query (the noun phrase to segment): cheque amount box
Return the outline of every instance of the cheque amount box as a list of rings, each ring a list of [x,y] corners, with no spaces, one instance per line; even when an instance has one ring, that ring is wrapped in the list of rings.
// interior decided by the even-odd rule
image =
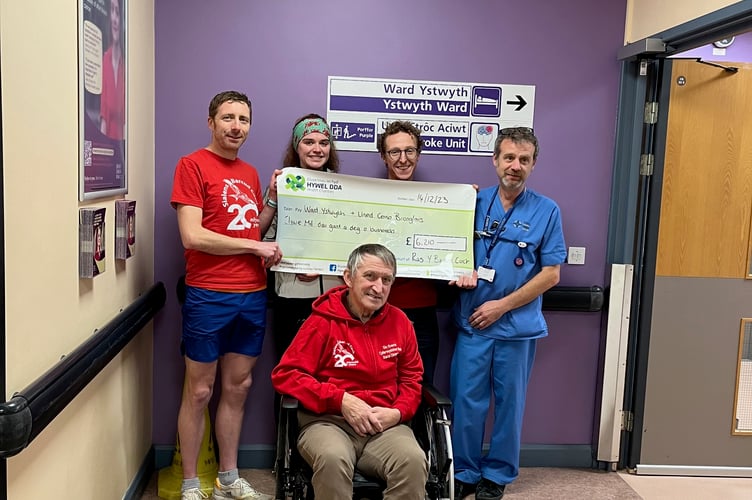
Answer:
[[[434,250],[453,251],[458,251],[463,252],[467,250],[467,238],[462,237],[416,234],[413,237],[413,248],[418,249]]]

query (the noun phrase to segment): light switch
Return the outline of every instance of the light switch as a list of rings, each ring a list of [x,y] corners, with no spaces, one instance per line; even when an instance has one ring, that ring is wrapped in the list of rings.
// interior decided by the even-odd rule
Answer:
[[[585,259],[586,247],[569,247],[567,263],[571,265],[585,265]]]

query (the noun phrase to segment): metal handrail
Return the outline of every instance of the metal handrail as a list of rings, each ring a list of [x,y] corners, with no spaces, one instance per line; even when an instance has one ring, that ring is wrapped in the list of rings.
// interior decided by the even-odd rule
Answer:
[[[59,415],[62,411],[142,329],[164,305],[166,300],[166,291],[163,282],[157,282],[151,289],[137,299],[102,328],[23,390],[15,394],[9,401],[0,404],[0,458],[6,458],[17,454],[27,447],[40,432]]]

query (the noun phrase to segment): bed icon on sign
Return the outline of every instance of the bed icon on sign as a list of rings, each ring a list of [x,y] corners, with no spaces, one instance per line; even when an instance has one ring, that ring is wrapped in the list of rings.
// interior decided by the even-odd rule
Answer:
[[[495,87],[477,86],[473,87],[472,98],[472,115],[476,116],[493,117],[499,117],[501,104],[501,87]]]

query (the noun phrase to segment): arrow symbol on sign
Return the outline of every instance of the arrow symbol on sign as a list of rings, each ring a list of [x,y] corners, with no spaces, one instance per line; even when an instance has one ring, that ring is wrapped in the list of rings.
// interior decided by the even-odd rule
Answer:
[[[521,95],[517,94],[516,95],[517,100],[510,100],[506,101],[507,104],[512,105],[517,105],[515,111],[518,111],[522,109],[527,103]]]

